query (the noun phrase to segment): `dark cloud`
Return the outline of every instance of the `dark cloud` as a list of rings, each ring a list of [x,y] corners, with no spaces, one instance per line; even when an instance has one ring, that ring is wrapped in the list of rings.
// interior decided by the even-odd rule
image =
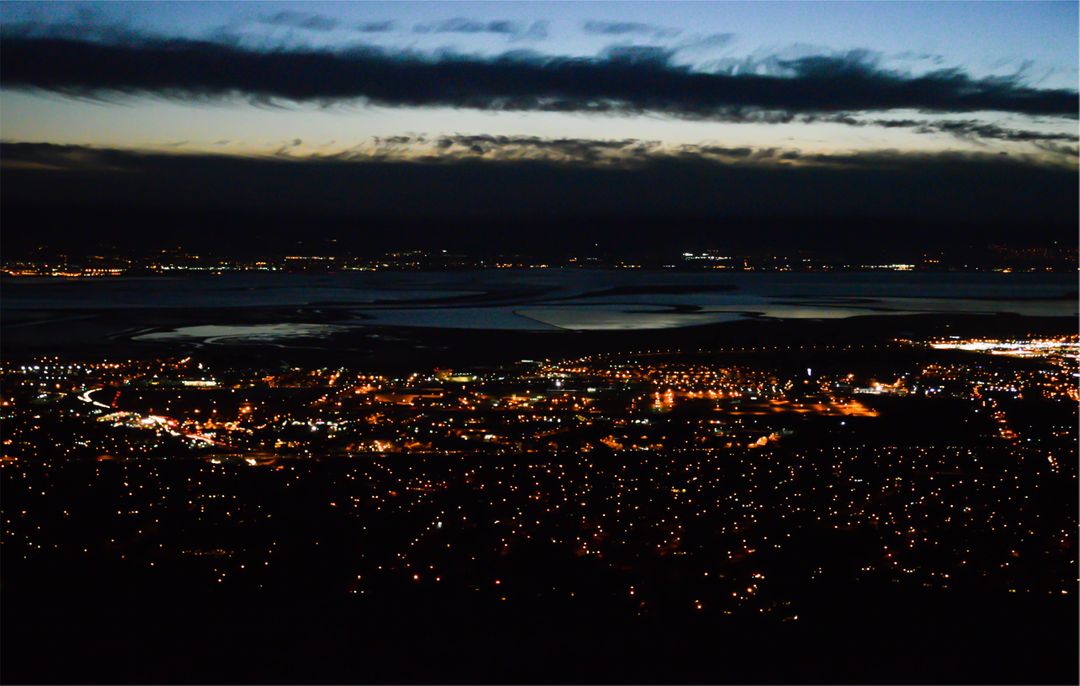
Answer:
[[[935,132],[948,133],[962,138],[975,139],[995,139],[1016,142],[1066,141],[1076,142],[1078,138],[1077,133],[1058,133],[1008,128],[972,120],[948,120],[924,123],[916,128],[921,132]]]
[[[884,128],[900,128],[911,129],[920,134],[947,133],[962,139],[975,141],[988,140],[1028,143],[1053,142],[1076,142],[1080,137],[1075,133],[1043,131],[1011,128],[971,119],[965,120],[891,119],[865,119],[847,115],[811,116],[800,117],[803,122],[820,121],[858,127],[872,126]]]
[[[652,156],[632,165],[591,165],[541,160],[495,160],[490,153],[408,160],[331,157],[265,157],[125,151],[35,144],[0,144],[0,211],[6,255],[29,254],[43,244],[92,255],[103,245],[131,245],[151,251],[170,245],[235,254],[294,249],[297,240],[335,239],[335,246],[363,251],[436,246],[473,252],[573,253],[585,247],[652,255],[717,246],[754,245],[776,251],[855,249],[878,260],[950,246],[969,251],[971,245],[1075,242],[1078,202],[1076,169],[1039,165],[997,155],[809,155],[811,162],[776,163],[795,151],[727,148]],[[492,146],[492,141],[461,138],[449,145]],[[613,141],[609,145],[633,148],[634,142]]]
[[[666,47],[647,45],[612,45],[601,51],[601,60],[622,65],[640,65],[647,68],[656,69],[664,69],[671,63],[675,50]]]
[[[317,31],[331,31],[337,28],[339,23],[336,19],[322,15],[311,13],[288,11],[281,11],[261,19],[262,23],[273,25]]]
[[[417,24],[413,30],[418,33],[459,33],[470,34],[485,33],[498,34],[518,38],[529,38],[538,39],[547,37],[547,23],[542,21],[536,21],[528,24],[506,20],[476,21],[463,18],[453,18],[448,20]]]
[[[3,204],[70,205],[93,203],[168,207],[207,208],[268,212],[285,211],[427,217],[532,217],[563,213],[613,213],[630,216],[672,213],[737,214],[759,217],[787,213],[821,217],[874,217],[918,223],[922,221],[1064,221],[1074,234],[1078,204],[1076,166],[1037,164],[1028,159],[999,155],[869,153],[855,154],[800,154],[791,150],[709,146],[654,151],[649,142],[626,140],[592,142],[471,136],[422,139],[462,154],[413,159],[348,156],[244,156],[129,151],[26,143],[0,143],[4,182],[0,189]],[[510,146],[572,150],[581,145],[607,149],[632,151],[649,148],[631,164],[586,164],[539,159],[498,157],[494,151]],[[406,146],[419,137],[409,136],[393,141]],[[557,240],[557,232],[536,239]],[[827,235],[827,221],[819,229]]]
[[[464,150],[473,155],[479,155],[498,160],[549,160],[591,163],[606,161],[624,163],[644,160],[660,146],[659,142],[634,139],[610,140],[571,138],[545,138],[533,136],[514,136],[479,134],[471,135],[439,136],[435,145],[446,155]]]
[[[441,151],[454,152],[467,149],[474,153],[488,155],[492,159],[522,159],[527,158],[558,159],[587,162],[604,161],[630,162],[666,154],[701,156],[763,160],[792,160],[800,158],[798,152],[769,148],[731,147],[701,144],[685,144],[671,150],[664,150],[660,142],[635,139],[614,140],[478,134],[474,135],[444,135],[433,140],[423,135],[406,135],[375,138],[376,147],[381,148],[435,144]],[[1070,147],[1049,145],[1053,143],[1076,143],[1080,138],[1076,133],[1050,132],[1008,128],[973,120],[860,119],[849,115],[786,115],[775,113],[747,113],[736,120],[740,123],[788,123],[795,121],[806,123],[823,122],[859,127],[906,128],[921,134],[942,133],[977,142],[989,139],[1033,144],[1037,149],[1054,154],[1072,155]]]
[[[681,31],[677,29],[636,22],[586,21],[583,25],[583,29],[586,33],[604,35],[640,35],[661,38],[678,35]]]
[[[395,26],[394,22],[389,20],[383,21],[367,22],[356,25],[352,28],[356,31],[363,33],[382,33],[392,31]]]
[[[671,53],[651,48],[620,48],[595,58],[548,57],[518,52],[489,58],[447,54],[432,56],[365,48],[332,52],[304,49],[262,51],[241,46],[185,40],[134,40],[107,43],[23,35],[7,35],[0,43],[0,85],[6,88],[41,89],[72,95],[99,97],[118,94],[150,94],[169,97],[216,97],[240,95],[259,101],[327,102],[358,100],[389,106],[436,106],[498,110],[538,110],[575,112],[652,113],[686,117],[727,119],[767,112],[784,115],[904,109],[943,112],[1001,111],[1076,118],[1078,103],[1077,91],[1032,88],[1009,78],[976,79],[955,68],[913,77],[879,68],[860,52],[838,57],[811,56],[783,62],[784,75],[699,71],[672,61]]]
[[[424,136],[398,135],[383,137],[376,137],[374,140],[377,146],[399,146],[420,143],[426,143],[428,139]]]
[[[421,135],[374,138],[374,153],[370,147],[361,146],[341,155],[337,159],[369,160],[375,157],[388,160],[401,157],[411,150],[414,154],[429,145],[438,151],[438,162],[469,160],[478,156],[490,161],[541,161],[585,165],[603,165],[630,168],[671,160],[733,162],[782,163],[800,158],[797,152],[771,148],[734,147],[711,144],[685,144],[669,147],[659,141],[630,138],[621,139],[551,138],[524,135],[458,134],[433,137]]]
[[[1080,147],[1075,144],[1070,145],[1045,141],[1035,141],[1034,146],[1050,154],[1073,159],[1080,157]]]
[[[302,145],[303,141],[299,138],[295,138],[290,141],[287,141],[280,145],[274,153],[277,156],[288,156],[289,151]]]

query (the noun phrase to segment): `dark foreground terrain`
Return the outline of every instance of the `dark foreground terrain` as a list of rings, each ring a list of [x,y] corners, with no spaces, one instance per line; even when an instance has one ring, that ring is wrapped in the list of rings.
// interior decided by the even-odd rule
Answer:
[[[681,682],[1068,683],[1076,680],[1075,521],[1075,470],[1057,473],[1034,457],[1004,449],[926,451],[910,449],[732,451],[727,457],[629,455],[446,458],[406,455],[252,465],[157,459],[41,465],[4,464],[3,676],[6,683],[227,682]]]
[[[737,621],[714,616],[629,619],[603,605],[517,601],[510,606],[463,596],[449,600],[414,591],[407,602],[395,595],[365,600],[294,590],[269,596],[217,592],[192,593],[183,579],[163,578],[136,584],[120,578],[87,585],[50,577],[55,589],[5,593],[4,681],[8,683],[225,682],[286,683],[412,682],[667,683],[677,682],[960,683],[1071,683],[1077,680],[1075,605],[1053,599],[964,597],[940,592],[907,592],[867,585],[823,587],[805,620],[784,624],[752,619]]]
[[[924,316],[793,322],[754,321],[670,331],[568,334],[380,329],[364,354],[336,347],[146,345],[118,340],[107,358],[104,343],[81,350],[60,338],[40,360],[22,347],[4,362],[0,639],[4,683],[680,682],[1067,683],[1077,682],[1077,487],[1075,322],[1049,318]],[[1021,356],[934,347],[929,342],[979,335],[1021,342]]]

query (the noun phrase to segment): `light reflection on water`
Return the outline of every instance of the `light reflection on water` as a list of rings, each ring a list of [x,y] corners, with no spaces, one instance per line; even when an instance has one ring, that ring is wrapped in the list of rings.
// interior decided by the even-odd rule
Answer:
[[[543,331],[653,329],[683,327],[755,317],[782,319],[836,319],[856,316],[925,313],[1010,313],[1032,316],[1077,316],[1075,274],[919,273],[735,273],[628,270],[548,269],[445,272],[304,274],[227,274],[219,277],[121,278],[77,282],[5,280],[3,310],[61,314],[128,309],[135,326],[151,321],[153,311],[176,311],[174,329],[136,335],[137,340],[167,341],[200,339],[215,342],[265,342],[330,336],[336,331],[374,326],[400,326]],[[233,309],[244,316],[223,325],[207,323],[231,318]],[[207,317],[208,310],[218,310],[219,316]]]
[[[518,316],[557,328],[569,330],[623,330],[675,328],[737,320],[743,318],[739,313],[700,312],[685,313],[679,312],[657,312],[655,307],[638,310],[616,309],[606,309],[594,307],[564,307],[560,308],[536,308],[517,311]]]
[[[274,342],[282,339],[297,338],[316,338],[325,337],[340,327],[322,324],[304,323],[277,323],[275,324],[228,325],[201,325],[181,327],[172,330],[146,333],[134,336],[132,340],[155,341],[171,341],[202,340],[208,343],[247,343]]]

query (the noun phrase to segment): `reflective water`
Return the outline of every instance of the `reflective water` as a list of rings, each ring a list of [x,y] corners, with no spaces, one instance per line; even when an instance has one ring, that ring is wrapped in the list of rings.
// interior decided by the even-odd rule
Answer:
[[[684,327],[751,317],[786,319],[922,313],[1012,313],[1031,316],[1078,316],[1075,274],[930,273],[920,272],[806,273],[693,272],[630,270],[543,269],[445,272],[352,272],[332,274],[237,273],[233,274],[87,280],[9,279],[3,281],[3,306],[8,322],[21,311],[71,316],[84,311],[127,309],[137,326],[140,311],[177,311],[193,318],[192,325],[139,334],[142,339],[163,340],[198,338],[225,341],[325,336],[344,327],[397,326],[542,330],[598,330]],[[244,322],[226,326],[197,321],[200,310],[243,310]]]

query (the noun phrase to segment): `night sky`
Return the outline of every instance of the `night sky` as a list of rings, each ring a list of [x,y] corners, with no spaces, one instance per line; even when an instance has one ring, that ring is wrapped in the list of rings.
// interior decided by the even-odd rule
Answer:
[[[1074,233],[1077,210],[1077,4],[1072,2],[886,3],[11,3],[3,3],[0,70],[4,206],[17,223],[59,207],[121,206],[415,218],[526,218],[561,215],[870,218],[977,226],[993,222],[1058,226],[1034,235],[1059,238]]]

